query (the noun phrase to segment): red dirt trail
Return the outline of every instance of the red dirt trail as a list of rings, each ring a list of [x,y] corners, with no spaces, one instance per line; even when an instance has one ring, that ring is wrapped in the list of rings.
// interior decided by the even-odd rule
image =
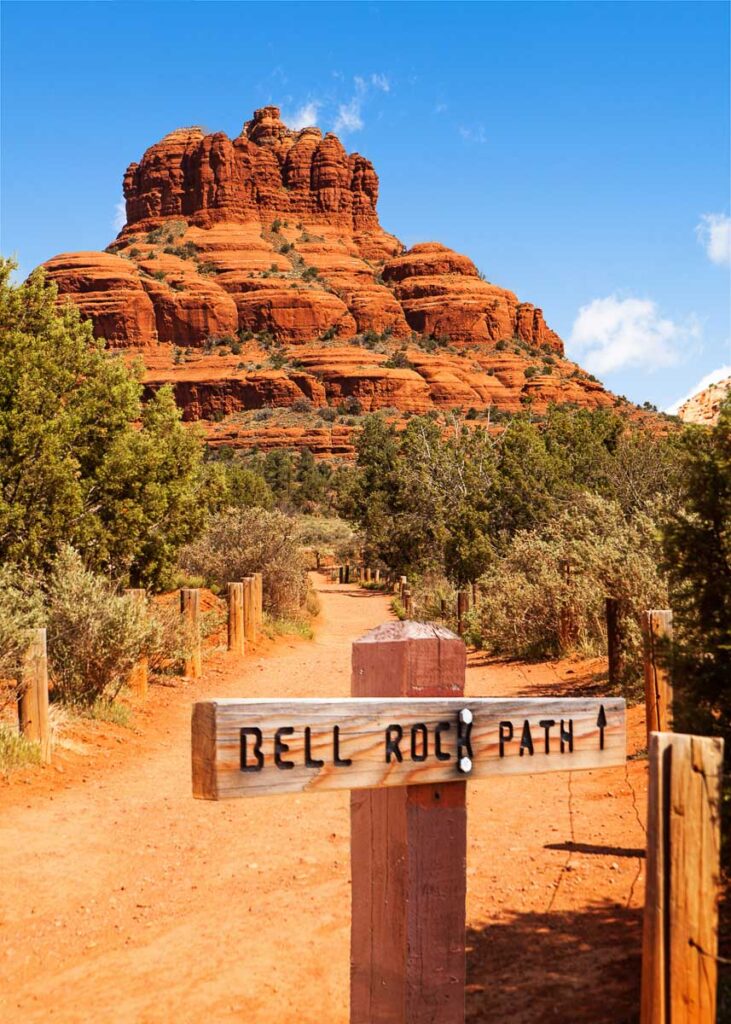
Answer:
[[[42,1021],[153,1024],[286,1019],[294,1024],[345,1024],[348,1019],[349,943],[349,794],[345,792],[212,803],[192,800],[190,789],[190,705],[202,696],[348,696],[350,683],[350,641],[390,616],[387,597],[331,584],[317,577],[323,608],[315,640],[267,642],[241,660],[218,650],[204,662],[204,678],[195,684],[154,685],[131,730],[93,722],[74,750],[59,750],[55,767],[29,770],[0,785],[0,1018],[5,1024]],[[488,780],[468,785],[468,960],[467,1017],[470,1022],[625,1024],[637,1020],[644,862],[645,761],[633,759],[626,768]],[[467,672],[468,694],[492,696],[600,693],[599,664],[504,665],[473,655]],[[641,708],[630,713],[630,752],[643,742]]]

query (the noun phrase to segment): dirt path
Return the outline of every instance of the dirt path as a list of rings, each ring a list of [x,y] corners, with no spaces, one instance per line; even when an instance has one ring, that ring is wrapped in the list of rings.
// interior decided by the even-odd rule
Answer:
[[[300,1024],[343,1024],[347,1021],[349,932],[349,800],[347,792],[212,803],[191,800],[189,777],[189,717],[191,700],[200,696],[347,696],[351,640],[389,616],[385,597],[321,583],[323,614],[315,642],[284,641],[238,662],[221,653],[208,660],[201,685],[153,688],[136,735],[108,729],[86,754],[0,788],[0,1017],[3,1021],[124,1022],[265,1021],[282,1017]],[[469,786],[468,922],[469,970],[467,1004],[470,1021],[614,1024],[634,1020],[638,980],[643,829],[633,801],[644,814],[644,762],[634,761],[625,769],[498,780]],[[484,663],[475,656],[468,672],[468,692],[481,695],[559,693],[587,685],[587,678],[574,682],[576,666],[507,666]]]

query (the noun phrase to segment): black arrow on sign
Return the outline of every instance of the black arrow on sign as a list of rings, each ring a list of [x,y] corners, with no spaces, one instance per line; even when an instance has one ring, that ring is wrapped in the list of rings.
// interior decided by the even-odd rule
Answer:
[[[607,719],[603,705],[601,705],[596,723],[600,731],[600,749],[604,750],[604,731],[607,725]]]

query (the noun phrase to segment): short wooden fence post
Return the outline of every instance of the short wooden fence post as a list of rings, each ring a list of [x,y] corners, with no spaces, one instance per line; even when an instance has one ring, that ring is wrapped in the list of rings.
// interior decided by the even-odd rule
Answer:
[[[140,697],[146,697],[148,689],[148,675],[149,665],[147,656],[142,656],[135,665],[130,673],[128,684],[131,691]],[[146,605],[147,598],[146,591],[142,588],[129,588],[125,590],[125,594],[135,601],[142,605]]]
[[[243,588],[243,601],[244,629],[245,639],[247,643],[255,642],[256,634],[255,601],[255,580],[253,576],[248,576],[243,578],[242,582]]]
[[[605,607],[607,634],[608,679],[610,687],[616,687],[620,685],[624,670],[624,658],[621,629],[619,601],[615,598],[607,597],[605,601]]]
[[[407,586],[407,578],[404,574],[399,577],[399,599],[403,604],[404,596],[404,592]]]
[[[655,731],[664,732],[671,730],[672,714],[671,650],[673,631],[672,610],[650,610],[643,615],[644,653],[644,671],[647,733],[649,745],[650,733]]]
[[[41,748],[41,756],[43,763],[51,763],[51,739],[49,715],[47,652],[47,633],[45,628],[31,630],[31,639],[25,655],[22,672],[20,697],[18,703],[19,727],[22,734],[28,739],[38,741]]]
[[[720,800],[723,741],[717,738],[653,732],[650,738],[648,802],[646,886],[643,938],[641,1024],[714,1024],[716,1017],[718,899],[720,888]]]
[[[254,581],[255,603],[255,624],[257,632],[261,631],[263,623],[263,575],[260,571],[253,574]]]
[[[377,569],[374,570],[374,581],[378,584],[380,584],[381,580],[381,570],[377,568]]]
[[[184,673],[186,677],[195,679],[202,675],[202,662],[200,620],[200,590],[196,588],[182,588],[180,592],[181,613],[189,624],[192,642],[192,647],[185,660],[184,667]]]
[[[466,847],[465,782],[456,781],[443,784],[360,790],[351,793],[351,859],[352,887],[350,1024],[464,1024]],[[464,690],[466,650],[459,637],[438,625],[399,621],[376,628],[352,645],[352,696],[359,697],[460,697]]]
[[[228,587],[228,650],[240,655],[245,654],[244,617],[244,585],[240,582],[229,582]]]
[[[405,615],[407,619],[411,618],[413,611],[413,603],[412,594],[410,588],[406,587],[403,592],[403,606]]]
[[[462,637],[465,627],[465,620],[469,607],[469,595],[468,591],[462,590],[457,593],[457,614],[458,634]]]

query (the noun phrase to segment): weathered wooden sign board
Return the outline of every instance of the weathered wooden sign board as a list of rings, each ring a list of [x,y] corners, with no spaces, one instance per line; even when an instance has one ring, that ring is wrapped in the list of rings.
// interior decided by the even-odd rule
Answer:
[[[241,699],[212,700],[194,704],[192,724],[193,795],[212,800],[303,791],[375,788],[439,783],[468,778],[612,767],[625,763],[625,701],[620,699],[356,698],[283,700]]]

